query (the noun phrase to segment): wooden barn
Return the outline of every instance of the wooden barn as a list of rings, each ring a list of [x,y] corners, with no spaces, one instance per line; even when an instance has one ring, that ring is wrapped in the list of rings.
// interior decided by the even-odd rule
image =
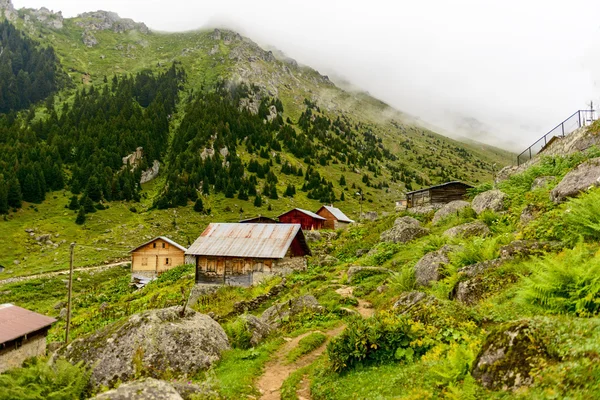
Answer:
[[[159,236],[131,250],[131,271],[133,275],[152,278],[157,276],[164,272],[177,266],[185,264],[185,253],[187,249],[169,238],[163,236]]]
[[[278,223],[278,221],[274,219],[265,216],[259,215],[258,216],[251,218],[240,220],[239,223]]]
[[[326,219],[324,223],[324,229],[343,229],[347,227],[354,221],[348,217],[339,209],[332,206],[334,205],[326,206],[324,205],[318,210],[316,214]]]
[[[300,224],[303,230],[316,230],[323,229],[326,219],[323,217],[312,212],[298,208],[296,208],[279,216],[278,219],[280,223],[293,224]]]
[[[11,304],[0,304],[0,373],[12,368],[20,367],[26,359],[33,357],[45,355],[46,351],[46,337],[49,329],[56,320],[52,318],[34,312]]]
[[[248,286],[260,282],[267,277],[275,275],[285,275],[294,270],[304,270],[307,266],[305,256],[310,255],[310,251],[299,224],[211,223],[201,235],[190,247],[186,254],[196,257],[196,282]]]
[[[452,201],[465,199],[468,189],[472,188],[472,186],[462,182],[457,181],[454,181],[406,193],[406,207],[410,208],[423,205],[434,204],[444,204]]]

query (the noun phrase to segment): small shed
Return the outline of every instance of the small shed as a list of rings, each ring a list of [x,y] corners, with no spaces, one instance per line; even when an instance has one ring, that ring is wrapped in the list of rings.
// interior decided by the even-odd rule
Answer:
[[[326,219],[324,223],[324,229],[333,229],[346,228],[351,223],[355,222],[344,214],[341,210],[332,206],[334,205],[326,206],[324,205],[318,210],[316,214]]]
[[[138,246],[130,251],[132,259],[131,262],[131,269],[132,275],[148,278],[153,278],[168,270],[180,265],[185,264],[185,253],[187,249],[169,238],[163,236],[159,236]]]
[[[407,201],[407,208],[430,204],[445,204],[457,200],[464,200],[468,189],[472,188],[472,186],[459,181],[454,181],[425,188],[406,193]]]
[[[278,216],[279,223],[294,224],[300,224],[302,230],[316,230],[323,229],[326,219],[323,217],[312,212],[300,208],[296,208]]]
[[[310,250],[307,244],[303,233],[299,224],[211,223],[195,242],[190,247],[186,254],[194,256],[196,260],[196,283],[211,283],[247,286],[260,282],[267,277],[275,275],[285,275],[294,270],[306,270],[306,261],[305,256],[310,255]]]
[[[269,223],[274,224],[278,223],[278,221],[274,219],[265,216],[259,215],[258,216],[251,218],[240,220],[239,223]]]
[[[46,339],[47,333],[51,326],[57,320],[11,304],[0,304],[0,373],[12,368],[20,367],[25,360],[31,357],[45,355],[46,351]]]

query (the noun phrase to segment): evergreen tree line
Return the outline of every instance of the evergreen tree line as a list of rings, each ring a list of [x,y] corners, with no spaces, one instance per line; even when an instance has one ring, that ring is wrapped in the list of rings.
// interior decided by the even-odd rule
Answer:
[[[36,42],[27,37],[6,20],[0,22],[0,113],[6,113],[27,108],[32,104],[42,100],[58,90],[60,77],[58,60],[52,47],[43,48]]]

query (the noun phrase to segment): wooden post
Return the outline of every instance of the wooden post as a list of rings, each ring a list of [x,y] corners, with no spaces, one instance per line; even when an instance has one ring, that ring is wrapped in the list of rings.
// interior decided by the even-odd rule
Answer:
[[[68,291],[67,314],[66,328],[65,337],[65,344],[68,344],[69,338],[70,325],[71,315],[72,291],[73,266],[74,252],[75,243],[70,243],[70,265],[69,272]]]
[[[155,279],[158,275],[158,255],[156,255],[155,262]]]

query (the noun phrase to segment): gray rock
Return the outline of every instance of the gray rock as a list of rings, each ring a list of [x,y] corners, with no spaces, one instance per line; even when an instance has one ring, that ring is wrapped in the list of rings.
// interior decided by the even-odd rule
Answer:
[[[559,251],[564,247],[561,242],[540,242],[533,240],[517,240],[500,248],[500,257],[503,259],[510,259],[541,255],[547,252],[554,252]]]
[[[142,23],[137,23],[129,18],[120,18],[117,13],[99,10],[94,12],[88,12],[78,15],[76,25],[87,30],[112,30],[113,32],[120,33],[133,30],[137,30],[141,33],[146,34],[150,32],[146,25]]]
[[[266,118],[267,118],[267,121],[270,122],[276,118],[278,114],[275,105],[271,105],[268,110],[269,112],[269,113]],[[270,51],[269,54],[270,52],[272,56],[272,54]]]
[[[449,229],[444,232],[443,235],[453,238],[458,237],[464,238],[474,236],[488,236],[491,232],[487,225],[483,221],[477,220],[472,222],[463,224]]]
[[[505,202],[507,195],[499,190],[491,190],[479,194],[472,200],[471,206],[476,213],[480,214],[484,211],[488,210],[496,212],[504,210],[505,206]]]
[[[188,306],[194,306],[197,302],[200,297],[204,296],[209,295],[217,291],[222,285],[204,284],[197,284],[192,287],[188,299]]]
[[[354,277],[358,274],[365,271],[369,272],[371,274],[393,274],[393,271],[386,268],[381,267],[363,266],[351,266],[347,272],[347,282],[352,283]]]
[[[433,203],[435,204],[431,204],[413,207],[407,209],[407,212],[414,214],[421,215],[428,214],[434,212],[439,209],[443,206],[443,204]]]
[[[523,210],[520,216],[520,223],[524,225],[528,224],[529,223],[535,219],[537,214],[537,210],[536,206],[529,204],[523,209]]]
[[[506,259],[496,259],[479,263],[464,267],[458,270],[459,277],[460,281],[455,285],[450,294],[450,298],[467,305],[471,305],[476,303],[484,297],[489,291],[484,282],[483,276],[486,271],[497,268],[506,262]]]
[[[201,314],[187,308],[184,317],[180,317],[181,307],[173,307],[165,309],[153,310],[133,315],[126,320],[112,324],[89,336],[74,341],[58,352],[58,356],[63,356],[73,364],[82,361],[92,368],[91,382],[94,387],[105,386],[111,387],[119,381],[127,381],[142,373],[150,377],[155,377],[168,369],[175,375],[193,375],[200,371],[209,367],[220,358],[221,352],[230,348],[227,336],[221,326],[207,315]]]
[[[320,231],[316,230],[308,230],[303,232],[307,242],[317,242],[321,240],[322,238]]]
[[[153,163],[152,167],[142,172],[140,183],[143,184],[148,182],[154,179],[158,176],[160,168],[160,163],[158,160],[154,160]]]
[[[39,242],[44,243],[51,239],[52,237],[52,235],[50,234],[43,234],[41,235],[36,237],[35,240]]]
[[[548,184],[552,182],[555,178],[554,176],[540,176],[542,177],[537,177],[533,182],[531,186],[532,191],[537,189],[546,187]]]
[[[450,261],[448,256],[452,251],[456,250],[456,246],[445,245],[439,250],[429,253],[424,256],[415,264],[414,268],[416,283],[422,286],[426,286],[433,282],[437,281],[441,278],[440,273],[441,268]]]
[[[406,243],[423,236],[429,234],[429,230],[421,226],[419,221],[411,217],[406,216],[396,219],[393,227],[380,235],[380,240],[384,242],[402,243]]]
[[[183,400],[183,398],[169,382],[150,378],[139,381],[122,384],[116,389],[111,390],[98,395],[91,400],[142,400]]]
[[[247,329],[252,335],[250,342],[252,346],[256,346],[262,342],[266,338],[271,334],[272,330],[270,326],[262,320],[255,316],[250,314],[246,314],[239,317],[244,320]]]
[[[570,197],[575,197],[580,193],[587,190],[592,187],[600,186],[600,157],[591,159],[581,164],[567,174],[555,188],[550,193],[550,199],[556,203],[559,203]]]
[[[425,293],[416,291],[411,292],[407,292],[402,294],[398,300],[393,304],[393,309],[402,314],[405,314],[411,310],[414,306],[423,301],[431,297]]]
[[[339,261],[338,259],[330,255],[328,255],[319,261],[319,264],[322,266],[332,266],[338,263]]]
[[[461,211],[466,208],[470,207],[470,203],[466,201],[461,200],[457,200],[446,204],[439,209],[435,214],[432,221],[434,225],[438,223],[447,217],[451,215],[457,215]]]
[[[378,217],[378,213],[374,211],[369,211],[367,212],[363,212],[361,215],[361,219],[369,221],[375,221]]]
[[[82,41],[86,47],[95,47],[99,43],[96,37],[89,31],[84,31],[82,35]]]
[[[530,374],[532,370],[540,366],[549,356],[544,342],[538,338],[539,334],[536,328],[527,321],[518,321],[506,324],[489,335],[482,347],[473,365],[472,376],[484,387],[491,390],[514,390],[533,383],[533,378]]]
[[[310,295],[304,295],[290,300],[286,302],[276,304],[265,310],[261,316],[261,321],[269,325],[273,328],[278,328],[281,324],[282,320],[292,317],[305,312],[311,313],[315,313],[319,312],[323,309],[314,296]]]
[[[357,257],[361,257],[366,254],[369,253],[369,249],[357,249],[355,255]]]
[[[68,312],[66,308],[62,308],[60,311],[58,318],[60,320],[66,320]]]

